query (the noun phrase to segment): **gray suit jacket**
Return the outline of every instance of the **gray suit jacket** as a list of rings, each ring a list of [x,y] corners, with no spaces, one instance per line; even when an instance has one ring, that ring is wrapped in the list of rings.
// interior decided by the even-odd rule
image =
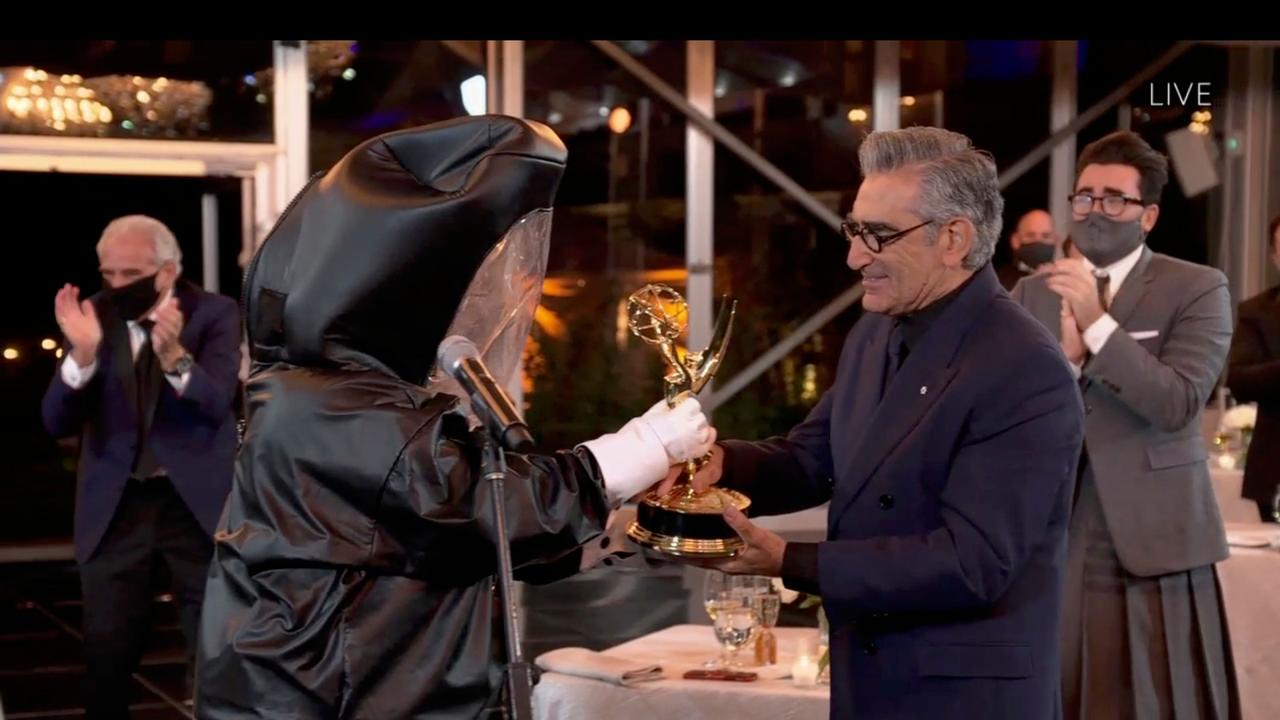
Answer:
[[[1086,359],[1081,382],[1086,408],[1085,447],[1107,524],[1122,565],[1137,576],[1155,576],[1212,564],[1229,556],[1223,525],[1209,476],[1206,447],[1200,432],[1202,411],[1223,369],[1232,335],[1232,308],[1225,276],[1217,269],[1190,263],[1146,250],[1112,301],[1110,313],[1120,325],[1099,353]],[[1011,296],[1061,339],[1060,297],[1048,289],[1045,276],[1028,276],[1016,286]]]

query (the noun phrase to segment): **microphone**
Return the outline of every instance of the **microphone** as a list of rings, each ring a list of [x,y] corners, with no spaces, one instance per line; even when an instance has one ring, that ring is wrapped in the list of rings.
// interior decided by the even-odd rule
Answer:
[[[451,335],[441,343],[438,350],[438,361],[442,369],[458,381],[469,395],[473,404],[482,410],[490,430],[504,448],[516,452],[527,452],[533,449],[534,441],[527,425],[505,391],[494,379],[480,358],[476,346],[468,339],[460,335]]]

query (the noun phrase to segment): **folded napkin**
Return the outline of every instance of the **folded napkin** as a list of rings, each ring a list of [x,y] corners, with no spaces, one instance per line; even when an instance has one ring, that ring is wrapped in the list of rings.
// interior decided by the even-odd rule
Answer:
[[[578,647],[568,647],[547,652],[536,659],[536,664],[545,671],[589,678],[624,686],[647,681],[657,680],[663,677],[662,666],[655,664],[646,664]]]
[[[1260,528],[1256,529],[1240,529],[1228,530],[1226,534],[1229,545],[1237,547],[1254,548],[1280,547],[1280,529],[1268,528]]]

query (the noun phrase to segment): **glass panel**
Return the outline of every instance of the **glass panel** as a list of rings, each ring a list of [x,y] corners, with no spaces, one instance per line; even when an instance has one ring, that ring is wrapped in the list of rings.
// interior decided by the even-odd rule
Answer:
[[[859,41],[790,42],[733,42],[717,42],[717,119],[840,216],[848,211],[858,184],[856,153],[860,138],[871,129],[872,43]],[[726,148],[717,146],[715,199],[716,288],[739,298],[740,314],[719,381],[730,379],[787,336],[807,318],[858,280],[845,263],[847,245],[840,236]],[[716,411],[714,421],[722,437],[756,439],[786,432],[805,417],[832,381],[843,337],[860,314],[856,304],[810,337]]]
[[[569,161],[557,196],[547,282],[526,358],[525,388],[528,417],[541,446],[567,447],[618,427],[662,398],[663,365],[656,350],[628,333],[624,301],[647,282],[663,282],[684,293],[684,172],[685,126],[683,116],[652,96],[647,89],[589,42],[526,42],[526,116],[549,124],[567,144]],[[629,42],[620,43],[679,91],[684,92],[684,42]]]
[[[267,41],[109,41],[7,42],[0,44],[0,133],[100,137],[271,142],[273,125],[271,92],[263,86],[272,72],[272,44]]]
[[[327,169],[358,144],[376,135],[484,111],[485,91],[483,41],[399,41],[361,40],[308,41],[308,58],[310,70],[310,166],[313,172]]]

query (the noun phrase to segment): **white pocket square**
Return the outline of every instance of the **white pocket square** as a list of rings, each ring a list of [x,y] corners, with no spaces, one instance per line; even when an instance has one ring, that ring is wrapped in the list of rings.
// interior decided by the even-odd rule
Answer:
[[[1130,336],[1135,340],[1143,340],[1158,337],[1159,332],[1155,330],[1150,330],[1148,331],[1133,331],[1129,332]]]

